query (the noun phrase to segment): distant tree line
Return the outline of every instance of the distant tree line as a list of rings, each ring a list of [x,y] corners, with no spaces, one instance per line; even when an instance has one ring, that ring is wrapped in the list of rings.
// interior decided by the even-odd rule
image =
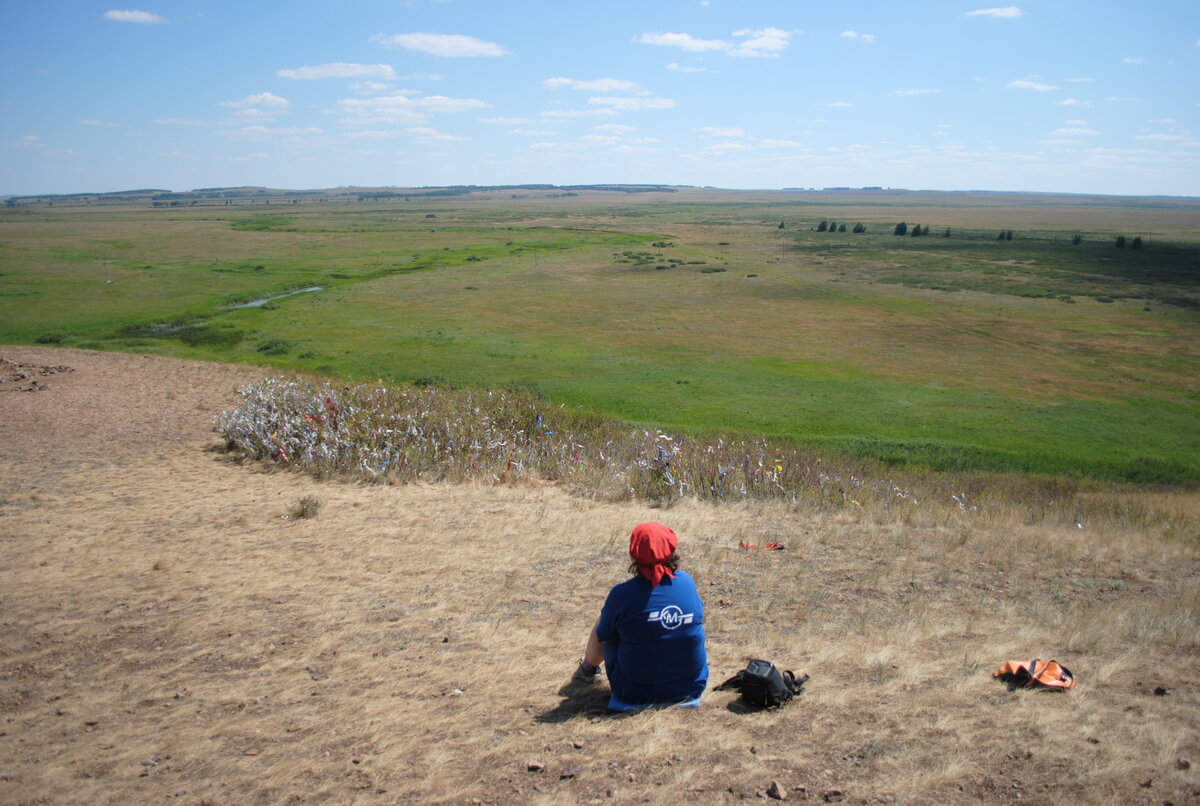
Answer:
[[[817,227],[817,232],[836,232],[843,233],[847,232],[847,225],[843,223],[832,222],[827,220],[822,220]],[[860,222],[854,225],[850,232],[857,234],[861,234],[867,231],[865,226]]]

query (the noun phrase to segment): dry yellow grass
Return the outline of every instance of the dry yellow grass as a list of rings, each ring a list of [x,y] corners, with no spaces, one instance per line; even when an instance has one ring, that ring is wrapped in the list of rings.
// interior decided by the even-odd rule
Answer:
[[[0,803],[624,803],[733,802],[765,792],[774,780],[813,801],[932,803],[1185,803],[1200,798],[1200,695],[1195,681],[1200,634],[1195,492],[1123,493],[1107,518],[1081,528],[1049,525],[1014,506],[970,512],[927,504],[876,510],[802,511],[770,503],[717,507],[684,502],[668,510],[583,500],[552,487],[378,486],[330,482],[234,464],[212,449],[211,419],[250,370],[135,356],[2,347],[3,357],[76,368],[35,393],[0,394]],[[608,586],[624,577],[627,531],[646,518],[670,523],[707,602],[710,660],[715,684],[758,655],[812,675],[807,694],[778,712],[745,713],[730,693],[709,692],[701,709],[607,717],[604,692],[562,689]],[[1053,656],[1075,671],[1081,686],[1068,695],[1009,692],[990,677],[1004,659]],[[784,541],[786,551],[740,550],[741,542]],[[321,504],[315,517],[292,517],[306,495]],[[1120,519],[1124,502],[1157,517]]]

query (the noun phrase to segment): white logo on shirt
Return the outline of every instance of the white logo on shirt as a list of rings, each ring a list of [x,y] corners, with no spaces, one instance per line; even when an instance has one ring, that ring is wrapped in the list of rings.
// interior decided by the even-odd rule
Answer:
[[[651,612],[648,617],[648,622],[658,622],[664,629],[675,630],[681,626],[693,623],[694,613],[683,613],[682,609],[675,605],[668,605],[660,610]]]

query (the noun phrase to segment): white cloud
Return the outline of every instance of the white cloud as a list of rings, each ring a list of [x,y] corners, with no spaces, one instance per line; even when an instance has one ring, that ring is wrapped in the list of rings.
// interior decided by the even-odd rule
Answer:
[[[661,142],[656,138],[639,138],[625,137],[614,135],[585,135],[579,138],[580,142],[592,144],[606,145],[629,144],[649,144]]]
[[[579,80],[559,77],[543,80],[543,86],[549,89],[558,89],[565,88],[595,92],[609,92],[635,90],[638,85],[631,81],[608,78],[603,78],[591,80]]]
[[[853,30],[847,30],[842,32],[841,36],[845,38],[858,40],[869,44],[875,42],[876,36],[873,34],[861,34]]]
[[[759,147],[764,148],[779,148],[802,147],[806,144],[801,142],[783,139],[765,139],[758,142]]]
[[[565,143],[543,142],[538,142],[529,145],[529,150],[546,151],[575,152],[583,150],[584,145],[577,142]]]
[[[289,69],[281,69],[276,71],[277,75],[284,78],[307,80],[316,80],[330,78],[361,78],[366,77],[393,80],[397,78],[394,70],[390,65],[382,64],[364,64],[335,62]]]
[[[675,62],[667,64],[666,69],[674,71],[687,73],[708,72],[716,72],[705,67],[683,66]]]
[[[1067,137],[1082,136],[1093,136],[1100,133],[1089,128],[1071,127],[1062,127],[1051,132],[1051,136]]]
[[[382,130],[363,130],[359,131],[347,133],[345,137],[357,139],[390,139],[396,136],[394,132]]]
[[[897,90],[890,94],[894,96],[901,97],[941,93],[942,89],[912,89],[910,90]]]
[[[432,115],[442,113],[458,113],[473,109],[490,108],[489,104],[475,99],[453,98],[442,96],[432,96],[413,98],[400,93],[361,99],[341,99],[332,112],[341,116],[341,123],[348,125],[358,125],[385,122],[413,125],[425,124]]]
[[[220,102],[220,106],[242,109],[266,107],[280,109],[291,106],[291,102],[285,98],[273,94],[269,92],[264,92],[258,94],[250,95],[238,101]]]
[[[95,127],[112,128],[120,127],[121,124],[93,119],[85,119],[80,122],[84,125]]]
[[[445,57],[496,57],[506,55],[510,52],[496,43],[465,35],[453,34],[409,33],[410,34],[378,35],[371,37],[371,41],[390,47],[398,47]]]
[[[741,143],[731,142],[712,144],[700,150],[704,153],[719,154],[725,154],[735,152],[751,151],[754,148]]]
[[[780,52],[787,49],[793,32],[771,27],[759,29],[745,29],[734,32],[733,36],[746,37],[738,46],[728,51],[729,55],[765,58],[777,58]]]
[[[266,139],[270,137],[295,137],[305,135],[315,135],[324,133],[322,129],[314,127],[296,127],[274,128],[258,125],[253,125],[221,133],[234,138],[259,139]]]
[[[1144,58],[1138,57],[1124,57],[1122,61],[1127,64],[1139,64],[1145,62]]]
[[[479,122],[487,124],[510,125],[517,125],[530,124],[534,122],[532,119],[527,118],[505,117],[490,117],[488,118],[480,118]]]
[[[1060,105],[1071,106],[1079,106],[1090,107],[1094,105],[1094,101],[1082,100],[1074,98],[1069,98],[1057,103]]]
[[[741,42],[733,43],[720,39],[699,39],[687,33],[649,33],[636,36],[633,41],[637,43],[679,48],[691,52],[720,51],[732,56],[767,58],[774,58],[789,45],[790,39],[795,32],[771,27],[755,29],[742,29],[734,32],[732,36],[742,38]],[[693,70],[675,65],[668,68],[687,72]]]
[[[1148,122],[1152,123],[1165,125],[1177,123],[1176,119],[1172,118],[1163,118],[1161,119],[1149,119]]]
[[[745,133],[743,129],[735,127],[722,127],[704,126],[692,129],[706,136],[721,137],[725,138],[734,137],[744,137]]]
[[[980,9],[965,13],[964,16],[982,16],[1000,19],[1009,19],[1023,16],[1024,12],[1018,6],[1009,6],[1007,7],[992,8]]]
[[[1023,89],[1027,89],[1041,92],[1057,90],[1059,87],[1040,83],[1025,79],[1010,81],[1006,86],[1010,88]]]
[[[834,102],[820,102],[819,105],[830,107],[841,108],[850,107],[853,105],[849,102],[843,101],[836,101]]]
[[[607,132],[613,134],[628,134],[637,130],[637,128],[629,125],[614,123],[602,124],[593,127],[593,130],[598,131]]]
[[[607,108],[602,109],[586,110],[553,110],[540,112],[539,117],[551,119],[565,119],[589,117],[612,116],[618,114],[615,109]]]
[[[103,16],[112,21],[143,24],[158,24],[165,23],[166,19],[158,15],[144,11],[130,10],[111,10],[106,12]]]
[[[405,133],[411,135],[415,141],[422,143],[443,142],[457,142],[469,140],[468,138],[460,136],[443,133],[429,127],[412,127],[404,130]]]
[[[1147,141],[1174,142],[1181,141],[1189,139],[1189,136],[1180,134],[1165,134],[1160,133],[1156,134],[1140,135],[1135,139]]]
[[[24,135],[17,140],[13,145],[23,148],[33,148],[38,149],[47,147],[38,135]]]
[[[1067,82],[1072,83],[1087,83],[1096,81],[1091,77],[1075,77],[1073,78],[1069,78],[1063,79]]]
[[[195,126],[208,126],[213,124],[209,121],[179,118],[164,118],[160,119],[154,119],[150,122],[157,124],[166,125]]]
[[[254,160],[266,159],[270,156],[265,153],[261,152],[256,152],[248,155],[230,158],[230,161],[235,162],[248,162]]]
[[[1119,103],[1132,102],[1136,102],[1140,100],[1139,98],[1131,97],[1109,97],[1105,98],[1106,102],[1114,102]]]
[[[731,45],[723,40],[710,40],[698,39],[686,33],[656,33],[654,34],[642,34],[634,38],[635,43],[674,47],[691,52],[718,51],[726,51]]]
[[[258,119],[266,121],[274,120],[274,113],[258,108],[241,109],[234,113],[236,118],[247,119]]]
[[[366,95],[378,94],[390,89],[391,85],[387,83],[379,81],[368,80],[368,81],[355,82],[349,85],[349,89],[354,92],[359,94]]]
[[[641,146],[625,144],[621,144],[611,148],[612,152],[619,154],[640,154],[659,153],[663,149],[652,146]]]
[[[521,129],[515,129],[510,131],[510,134],[526,136],[548,136],[556,134],[553,130]]]
[[[669,109],[675,107],[675,101],[670,99],[634,97],[616,97],[605,96],[589,98],[589,104],[625,111],[638,111],[652,109]]]

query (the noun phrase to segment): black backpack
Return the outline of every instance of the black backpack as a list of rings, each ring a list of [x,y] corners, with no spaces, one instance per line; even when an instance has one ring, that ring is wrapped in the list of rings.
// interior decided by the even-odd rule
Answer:
[[[791,670],[780,670],[771,662],[754,658],[748,664],[746,668],[715,688],[718,690],[740,690],[744,701],[749,705],[762,708],[777,707],[790,700],[797,694],[802,693],[804,683],[808,681],[809,675],[804,675],[798,680]]]

